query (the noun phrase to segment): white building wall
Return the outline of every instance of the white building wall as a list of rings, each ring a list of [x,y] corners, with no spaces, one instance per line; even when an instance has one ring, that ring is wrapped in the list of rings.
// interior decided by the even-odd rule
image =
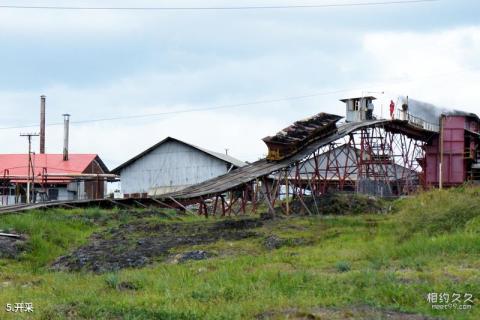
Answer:
[[[57,188],[59,193],[58,194],[58,199],[56,199],[60,201],[73,200],[73,194],[67,191],[69,190],[65,187],[60,187],[58,188]]]
[[[0,195],[0,206],[5,205],[11,205],[15,204],[15,196],[13,195]]]
[[[66,186],[69,192],[69,197],[73,200],[83,200],[88,199],[88,196],[85,191],[85,181],[75,181],[70,183]],[[103,190],[106,190],[106,186],[105,189]]]
[[[121,178],[121,189],[123,194],[142,193],[159,194],[175,190],[213,178],[226,173],[229,168],[229,164],[196,149],[175,141],[167,141],[159,146],[154,150],[121,170],[120,174]]]

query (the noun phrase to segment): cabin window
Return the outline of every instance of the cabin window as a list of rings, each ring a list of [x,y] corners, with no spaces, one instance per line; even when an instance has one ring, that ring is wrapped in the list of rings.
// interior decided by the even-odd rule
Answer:
[[[354,111],[358,111],[359,109],[359,100],[355,100],[354,103],[353,111],[354,109]]]

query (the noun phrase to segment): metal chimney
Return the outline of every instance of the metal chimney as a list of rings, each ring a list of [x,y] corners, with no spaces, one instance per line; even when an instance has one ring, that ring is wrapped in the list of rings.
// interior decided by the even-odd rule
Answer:
[[[63,114],[64,120],[64,138],[63,157],[63,161],[68,161],[68,152],[69,134],[69,122],[70,114]]]
[[[41,97],[41,101],[40,120],[40,154],[44,154],[45,152],[45,113],[46,97],[47,96],[43,95]]]

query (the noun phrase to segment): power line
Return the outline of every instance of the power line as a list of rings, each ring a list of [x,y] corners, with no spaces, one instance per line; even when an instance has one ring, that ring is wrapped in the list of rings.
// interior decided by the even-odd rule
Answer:
[[[296,100],[319,96],[322,96],[351,91],[356,89],[343,89],[339,90],[319,93],[315,93],[306,95],[293,96],[282,98],[266,100],[261,100],[243,103],[235,104],[223,105],[211,107],[188,109],[181,110],[147,114],[122,116],[74,121],[69,122],[72,124],[79,124],[99,122],[118,120],[134,119],[154,117],[168,115],[180,114],[206,111],[224,109],[233,108],[278,102]],[[16,129],[38,127],[38,123],[33,125],[16,126],[6,127],[0,127],[0,130]],[[50,126],[63,125],[63,122],[52,123],[46,124],[46,126]]]
[[[91,10],[114,11],[205,11],[228,10],[260,10],[283,9],[295,9],[318,8],[350,7],[371,6],[391,5],[410,4],[432,2],[437,2],[442,0],[405,0],[403,1],[387,1],[365,2],[355,2],[339,4],[329,4],[307,5],[284,5],[262,6],[242,6],[220,7],[88,7],[66,6],[33,6],[11,5],[0,5],[0,8],[5,9],[28,9],[51,10]]]
[[[341,89],[333,91],[329,91],[304,95],[292,96],[282,98],[261,100],[235,104],[222,105],[210,107],[198,108],[147,114],[100,118],[96,119],[90,119],[74,121],[69,122],[72,124],[79,124],[101,122],[119,120],[134,119],[154,117],[168,115],[180,114],[233,108],[278,102],[298,100],[303,99],[320,96],[324,96],[333,94],[353,91],[362,89],[356,88],[351,88],[349,89]],[[450,76],[454,74],[462,73],[479,70],[479,65],[474,67],[468,68],[454,72],[432,74],[424,76],[418,77],[416,79],[383,80],[378,80],[374,82],[368,85],[378,85],[382,83],[391,83],[414,82],[421,80],[445,76]],[[5,127],[0,127],[0,130],[16,129],[31,128],[38,127],[38,124],[31,124],[33,125],[28,125]],[[49,123],[45,126],[50,126],[63,125],[63,122],[58,122],[54,123]]]

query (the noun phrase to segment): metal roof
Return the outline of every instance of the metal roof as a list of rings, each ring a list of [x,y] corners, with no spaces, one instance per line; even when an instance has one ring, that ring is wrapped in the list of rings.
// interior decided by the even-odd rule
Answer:
[[[215,152],[207,149],[183,142],[184,143],[188,145],[204,152],[220,159],[231,164],[232,164],[237,167],[242,167],[246,165],[246,163],[242,161],[223,153]]]
[[[43,168],[47,168],[47,172],[50,174],[54,173],[63,174],[82,174],[93,161],[97,161],[97,162],[105,173],[108,173],[108,169],[101,159],[95,154],[69,154],[69,159],[64,162],[62,154],[34,154],[32,157],[32,161],[34,165],[35,176],[41,175]],[[10,176],[28,176],[28,154],[0,154],[0,177],[3,176],[4,170],[8,169]]]
[[[452,110],[450,111],[444,112],[443,115],[450,116],[459,116],[472,118],[478,120],[476,121],[480,121],[480,119],[477,114],[463,111],[457,110]]]
[[[242,167],[246,165],[244,162],[225,154],[220,153],[209,150],[183,141],[172,137],[167,137],[129,160],[115,168],[116,169],[111,170],[112,173],[119,174],[122,169],[128,166],[133,163],[137,160],[148,154],[154,150],[161,145],[169,141],[172,141],[180,143],[200,151],[216,158],[225,162],[233,165],[236,167]]]

